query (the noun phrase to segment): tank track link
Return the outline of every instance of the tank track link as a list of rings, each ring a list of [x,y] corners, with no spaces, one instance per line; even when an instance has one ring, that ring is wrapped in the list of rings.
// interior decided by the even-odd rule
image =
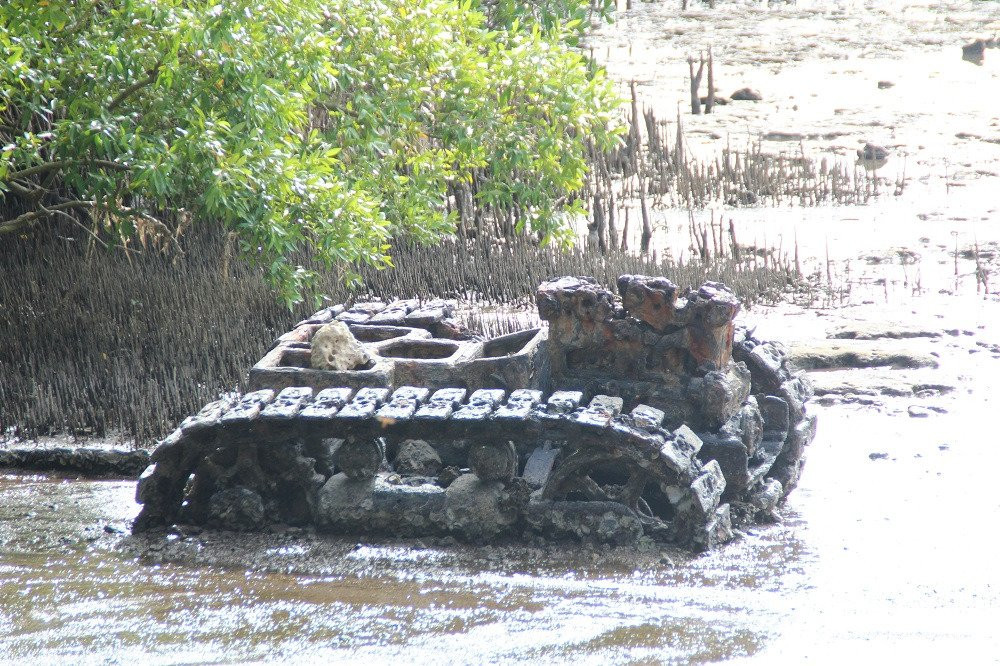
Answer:
[[[392,392],[384,388],[328,388],[317,391],[308,387],[259,390],[214,401],[186,420],[157,447],[137,486],[136,499],[143,507],[133,525],[136,533],[181,522],[205,522],[211,495],[226,487],[249,486],[274,506],[280,520],[294,524],[315,523],[319,488],[336,470],[363,476],[385,469],[385,439],[467,440],[492,449],[493,461],[501,460],[497,478],[507,483],[526,479],[536,489],[531,501],[617,503],[636,515],[648,535],[696,549],[708,549],[731,537],[729,506],[720,502],[726,483],[718,462],[698,460],[699,441],[685,426],[672,432],[663,427],[664,412],[643,404],[624,414],[622,398],[597,394],[585,405],[581,391],[557,391],[480,389],[470,393],[461,388],[430,389],[405,385]],[[540,474],[531,453],[550,451],[552,442],[558,443],[559,456],[550,456],[550,466]],[[338,440],[343,451],[350,444],[367,455],[330,455],[329,441]],[[485,463],[470,462],[474,471],[487,476]],[[609,482],[606,471],[614,467],[618,476]]]

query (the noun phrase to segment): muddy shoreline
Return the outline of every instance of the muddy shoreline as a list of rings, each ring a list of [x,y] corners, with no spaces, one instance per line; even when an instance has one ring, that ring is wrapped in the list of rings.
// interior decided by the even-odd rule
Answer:
[[[829,374],[838,376],[813,401],[821,422],[800,486],[783,509],[783,524],[752,529],[718,552],[698,557],[650,544],[633,550],[559,544],[469,546],[442,539],[402,540],[329,536],[287,527],[256,535],[181,528],[134,538],[127,533],[135,512],[134,481],[94,480],[47,474],[0,473],[0,595],[9,600],[0,611],[0,620],[14,630],[0,634],[0,652],[18,659],[39,654],[76,660],[153,655],[156,661],[240,661],[317,658],[423,659],[445,651],[471,663],[533,661],[600,663],[646,660],[681,663],[744,659],[765,664],[777,659],[851,655],[866,659],[892,644],[894,655],[996,654],[998,638],[985,621],[1000,592],[982,577],[990,570],[989,526],[1000,517],[989,479],[1000,460],[978,431],[988,412],[1000,365],[990,322],[1000,315],[1000,303],[991,299],[957,311],[927,298],[918,318],[911,308],[860,304],[833,311],[784,306],[747,313],[760,334],[781,340],[794,350],[798,343],[843,345],[845,340],[893,348],[891,359],[933,357],[939,367],[870,367],[809,371],[821,387]]]
[[[880,140],[894,151],[879,177],[911,179],[904,196],[877,198],[867,206],[725,210],[743,244],[778,248],[788,259],[797,258],[816,291],[789,297],[806,303],[750,308],[743,320],[763,338],[785,342],[816,381],[819,426],[800,485],[783,509],[784,523],[751,530],[718,552],[697,556],[649,545],[636,551],[559,545],[471,546],[440,540],[341,538],[282,528],[260,535],[177,529],[134,538],[127,533],[137,511],[134,476],[117,480],[0,469],[0,656],[17,663],[162,663],[348,660],[486,663],[774,663],[833,662],[994,663],[1000,650],[996,621],[1000,590],[992,575],[1000,507],[994,489],[1000,455],[991,430],[1000,383],[1000,303],[995,276],[1000,268],[1000,220],[995,199],[1000,118],[988,92],[1000,79],[1000,51],[990,51],[982,68],[960,61],[960,45],[1000,26],[1000,7],[994,3],[801,3],[766,9],[759,2],[679,13],[674,5],[642,3],[592,40],[596,56],[610,52],[609,72],[623,82],[637,78],[641,95],[670,107],[687,98],[684,59],[713,42],[722,93],[749,84],[767,95],[763,106],[727,106],[715,115],[684,119],[692,149],[711,156],[730,136],[734,142],[774,132],[800,134],[807,153],[849,159],[863,140]],[[689,254],[689,213],[652,206],[662,250]],[[798,141],[767,141],[768,149],[798,151]],[[698,220],[719,219],[719,210],[692,212]],[[58,446],[98,445],[84,440]]]

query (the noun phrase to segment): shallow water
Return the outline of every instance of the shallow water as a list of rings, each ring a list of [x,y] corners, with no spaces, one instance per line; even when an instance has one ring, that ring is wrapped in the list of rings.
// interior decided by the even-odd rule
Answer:
[[[994,2],[934,2],[915,0],[818,0],[789,3],[723,2],[713,11],[692,0],[692,9],[683,13],[675,2],[636,3],[631,11],[618,13],[615,23],[598,29],[587,41],[596,58],[618,82],[636,81],[641,103],[655,110],[662,119],[673,120],[680,103],[689,146],[703,157],[714,157],[726,144],[738,147],[763,138],[766,149],[799,153],[801,142],[807,154],[847,156],[853,162],[855,150],[869,140],[891,148],[890,161],[880,176],[905,174],[916,181],[934,176],[955,182],[997,175],[996,157],[1000,154],[1000,112],[995,99],[1000,82],[1000,49],[988,49],[980,66],[961,59],[961,47],[975,39],[1000,35],[1000,7]],[[723,97],[744,86],[760,91],[761,102],[739,102],[717,107],[711,115],[690,115],[687,60],[713,48],[716,86]],[[782,139],[768,139],[770,133],[792,135]],[[892,85],[879,90],[879,81]]]
[[[759,141],[764,151],[847,166],[864,189],[878,193],[869,204],[738,208],[720,205],[704,210],[675,210],[651,203],[650,218],[656,230],[653,247],[688,261],[694,252],[691,225],[734,224],[739,245],[769,249],[777,260],[798,261],[820,286],[851,294],[822,304],[879,300],[891,302],[942,292],[977,295],[976,263],[960,256],[992,247],[993,253],[977,267],[996,273],[995,248],[1000,239],[1000,205],[996,196],[1000,169],[1000,49],[988,49],[980,66],[961,59],[961,45],[1000,34],[1000,3],[854,0],[795,2],[719,2],[715,11],[693,0],[683,13],[676,2],[635,2],[632,11],[618,13],[615,23],[598,29],[587,41],[595,57],[628,94],[626,82],[635,80],[639,104],[672,123],[680,109],[686,152],[703,161],[715,160],[728,146],[737,151]],[[746,85],[762,93],[762,102],[735,102],[699,116],[690,115],[687,60],[712,46],[716,86],[723,97]],[[889,148],[889,162],[872,174],[855,165],[855,151],[869,141]],[[630,247],[638,247],[639,225],[633,222]],[[638,206],[629,204],[632,221],[639,219]],[[950,262],[944,252],[958,250],[959,258]],[[919,261],[921,256],[934,254],[933,261]],[[722,244],[730,250],[727,232]],[[880,90],[879,81],[893,84]]]
[[[790,497],[782,526],[760,527],[719,552],[693,558],[671,550],[634,553],[565,547],[463,547],[407,542],[356,542],[291,533],[242,537],[204,532],[137,540],[123,534],[135,512],[134,483],[6,474],[0,476],[0,660],[18,663],[172,663],[282,661],[633,663],[747,661],[755,663],[900,662],[990,663],[1000,660],[1000,583],[993,566],[1000,501],[993,488],[1000,458],[990,420],[998,387],[1000,302],[976,281],[976,244],[983,251],[979,267],[995,273],[1000,252],[995,193],[1000,161],[1000,50],[990,50],[981,68],[960,60],[960,44],[1000,32],[1000,2],[844,2],[732,3],[680,13],[675,2],[640,4],[590,41],[618,80],[637,79],[642,99],[672,111],[687,99],[685,57],[713,44],[721,93],[749,85],[766,94],[762,104],[720,107],[715,115],[684,119],[692,149],[709,158],[729,141],[734,145],[776,131],[799,133],[804,151],[851,161],[855,147],[869,140],[888,144],[895,154],[879,174],[887,184],[909,178],[904,197],[881,196],[869,206],[702,211],[695,215],[732,217],[742,243],[800,251],[804,270],[831,292],[813,310],[789,305],[746,313],[762,337],[788,341],[821,338],[835,325],[853,321],[901,321],[955,334],[912,343],[939,355],[935,380],[955,386],[952,394],[813,405],[821,420],[801,485]],[[662,249],[687,252],[688,214],[654,209]],[[907,416],[911,405],[943,409],[925,419]],[[769,150],[800,150],[797,141],[767,142]],[[879,91],[879,79],[896,85]]]

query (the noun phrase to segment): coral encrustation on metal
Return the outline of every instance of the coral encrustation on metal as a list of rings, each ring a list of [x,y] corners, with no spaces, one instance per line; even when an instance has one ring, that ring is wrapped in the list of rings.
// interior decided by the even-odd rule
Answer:
[[[757,340],[734,326],[740,303],[723,284],[711,283],[684,294],[666,278],[625,275],[619,278],[617,295],[587,277],[564,277],[541,284],[537,293],[538,313],[548,326],[487,340],[477,339],[452,320],[454,305],[445,301],[368,303],[322,309],[280,339],[250,373],[252,392],[218,399],[187,420],[156,449],[136,491],[143,508],[133,527],[139,531],[181,522],[255,531],[273,523],[308,525],[330,532],[453,536],[468,540],[504,538],[568,538],[630,545],[645,537],[703,551],[732,539],[734,526],[779,520],[778,506],[799,480],[804,448],[815,433],[815,417],[807,412],[810,385],[790,368],[782,346]],[[336,371],[311,368],[311,336],[332,320],[346,323],[370,359],[363,368]]]

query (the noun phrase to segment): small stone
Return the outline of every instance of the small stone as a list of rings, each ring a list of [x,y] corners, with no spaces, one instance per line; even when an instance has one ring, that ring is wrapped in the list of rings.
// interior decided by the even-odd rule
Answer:
[[[878,89],[882,90],[887,89],[894,87],[894,82],[886,80],[880,80],[877,84]]]
[[[888,453],[882,452],[873,452],[868,455],[871,460],[881,460],[888,459]]]
[[[729,98],[733,101],[761,101],[763,96],[757,91],[748,87],[744,87],[734,92]]]
[[[339,371],[347,371],[354,370],[367,365],[371,360],[369,355],[355,338],[346,324],[340,321],[335,321],[321,327],[313,337],[310,364],[313,369]]]
[[[912,418],[927,418],[932,414],[931,410],[921,406],[915,405],[909,405],[907,410],[908,415]]]

